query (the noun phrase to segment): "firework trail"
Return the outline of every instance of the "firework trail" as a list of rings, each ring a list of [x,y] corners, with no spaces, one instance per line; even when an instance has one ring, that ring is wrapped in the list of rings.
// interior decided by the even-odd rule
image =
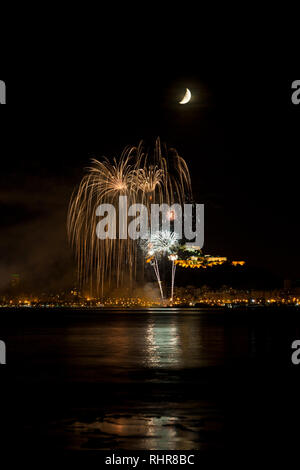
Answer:
[[[104,283],[120,286],[126,284],[131,286],[136,277],[137,271],[138,246],[135,240],[117,238],[113,240],[108,238],[104,240],[98,239],[96,233],[96,228],[98,221],[96,217],[96,208],[101,204],[112,204],[116,210],[116,218],[119,222],[118,210],[119,196],[127,196],[127,208],[133,204],[144,204],[149,211],[151,204],[182,204],[187,200],[191,199],[191,184],[189,171],[185,160],[179,156],[176,150],[162,146],[158,137],[153,152],[145,152],[142,141],[138,146],[126,147],[117,161],[116,157],[111,161],[106,158],[101,161],[93,159],[87,173],[71,197],[68,213],[67,224],[69,239],[76,255],[78,276],[80,285],[89,286],[90,292],[103,295]]]
[[[142,239],[140,243],[145,253],[147,260],[152,266],[155,272],[157,280],[160,290],[162,301],[164,298],[163,291],[161,282],[158,262],[158,258],[162,257],[165,255],[169,255],[169,258],[172,262],[172,270],[171,293],[171,303],[173,300],[174,284],[176,267],[175,262],[177,258],[177,254],[171,253],[178,249],[179,235],[175,232],[163,230],[162,231],[158,231],[152,234],[148,233],[147,237],[143,240]]]
[[[174,291],[174,284],[175,280],[176,266],[175,262],[178,258],[178,255],[174,254],[171,254],[169,257],[169,259],[172,263],[172,267],[171,284],[171,293],[170,302],[173,303]]]

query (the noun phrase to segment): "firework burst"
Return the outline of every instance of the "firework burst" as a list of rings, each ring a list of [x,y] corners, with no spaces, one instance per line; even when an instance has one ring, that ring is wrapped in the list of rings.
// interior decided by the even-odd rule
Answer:
[[[171,303],[173,300],[173,298],[175,275],[176,268],[175,261],[178,258],[175,252],[179,247],[179,237],[177,233],[166,230],[161,230],[163,231],[158,231],[152,234],[149,233],[147,237],[143,241],[142,239],[140,243],[148,261],[152,266],[154,270],[160,290],[162,301],[164,298],[158,262],[158,258],[162,257],[165,255],[169,255],[168,258],[172,263],[171,290]]]
[[[158,231],[150,236],[150,243],[155,254],[160,255],[170,254],[174,250],[175,250],[178,245],[179,237],[177,233],[166,230]]]
[[[69,238],[76,254],[78,270],[78,277],[81,285],[89,285],[90,291],[96,294],[103,293],[104,283],[110,284],[114,283],[118,286],[126,284],[131,286],[136,277],[137,273],[138,246],[135,240],[118,238],[101,240],[96,237],[96,228],[98,221],[96,217],[96,208],[102,204],[112,204],[116,209],[118,222],[118,204],[120,196],[127,196],[127,207],[138,203],[143,204],[149,209],[152,204],[182,204],[191,197],[191,185],[189,171],[185,160],[179,156],[176,150],[161,146],[160,140],[157,139],[153,153],[145,152],[142,141],[137,147],[126,147],[119,158],[111,161],[106,158],[101,161],[93,159],[87,173],[83,178],[79,186],[74,192],[70,201],[67,224]]]

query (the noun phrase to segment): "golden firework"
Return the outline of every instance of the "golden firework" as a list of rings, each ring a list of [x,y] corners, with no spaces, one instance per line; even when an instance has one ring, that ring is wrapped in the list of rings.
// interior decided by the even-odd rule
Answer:
[[[93,159],[87,173],[71,197],[68,213],[67,225],[69,238],[76,254],[79,280],[81,285],[89,285],[90,291],[96,294],[103,294],[104,284],[129,285],[136,279],[137,271],[138,246],[135,240],[118,238],[101,240],[97,238],[96,231],[97,222],[96,209],[100,204],[112,204],[118,212],[119,196],[127,196],[127,208],[135,203],[143,204],[149,209],[152,204],[183,204],[186,200],[191,198],[191,182],[188,167],[184,159],[180,157],[175,149],[169,149],[161,145],[159,137],[152,153],[144,151],[143,142],[136,146],[125,148],[119,159],[114,158],[111,162],[107,157],[100,161]]]

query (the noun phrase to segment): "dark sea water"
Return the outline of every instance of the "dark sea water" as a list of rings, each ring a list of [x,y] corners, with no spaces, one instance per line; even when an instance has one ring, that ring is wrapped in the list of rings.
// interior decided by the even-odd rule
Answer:
[[[207,454],[233,452],[246,446],[254,451],[261,447],[265,449],[288,436],[290,420],[297,420],[299,413],[300,392],[299,385],[300,366],[294,366],[291,361],[291,343],[300,337],[300,311],[293,309],[202,310],[198,309],[96,310],[40,309],[0,309],[0,339],[5,339],[7,346],[7,366],[0,365],[2,421],[5,416],[10,444],[29,453],[35,449],[47,452],[96,452],[100,450],[119,449],[137,450],[144,449],[158,450],[197,449]]]

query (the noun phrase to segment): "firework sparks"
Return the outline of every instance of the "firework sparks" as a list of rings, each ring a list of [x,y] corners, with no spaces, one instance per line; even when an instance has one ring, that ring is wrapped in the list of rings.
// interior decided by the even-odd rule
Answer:
[[[148,259],[154,270],[159,286],[162,299],[164,299],[163,291],[161,282],[158,262],[158,258],[163,256],[169,254],[168,258],[172,261],[171,296],[171,302],[173,302],[174,285],[176,268],[175,261],[177,258],[177,254],[171,253],[178,249],[179,237],[177,233],[165,230],[161,231],[158,231],[152,234],[148,234],[148,235],[145,239],[141,241],[141,245]]]
[[[175,250],[178,244],[179,238],[178,234],[175,232],[171,232],[167,230],[162,230],[164,231],[158,231],[151,235],[150,239],[153,251],[157,254],[160,255],[169,254],[174,250]]]
[[[143,204],[149,209],[152,204],[183,204],[185,200],[191,198],[191,184],[189,172],[186,162],[175,150],[162,147],[159,139],[157,139],[153,153],[144,152],[142,141],[137,147],[126,147],[119,160],[114,158],[112,162],[105,157],[101,162],[95,159],[91,163],[77,190],[73,193],[69,207],[67,225],[69,238],[76,254],[79,280],[81,285],[89,285],[91,292],[103,294],[104,282],[109,285],[114,282],[118,286],[125,284],[132,284],[137,274],[137,263],[138,253],[136,240],[119,238],[99,240],[96,235],[97,219],[95,215],[97,207],[102,204],[111,204],[116,208],[118,221],[118,204],[120,196],[127,196],[127,208],[134,204]],[[165,240],[166,245],[164,253],[168,253],[168,245]],[[160,243],[158,235],[155,240],[156,245]]]

